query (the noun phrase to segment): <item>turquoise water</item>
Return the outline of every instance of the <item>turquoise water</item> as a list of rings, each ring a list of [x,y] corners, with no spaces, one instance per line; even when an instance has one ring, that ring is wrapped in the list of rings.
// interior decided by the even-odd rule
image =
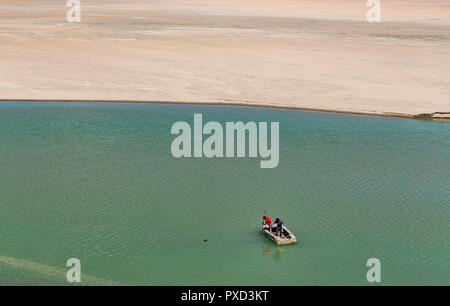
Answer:
[[[66,284],[66,260],[75,257],[81,260],[82,284],[227,285],[366,285],[366,261],[373,257],[380,258],[382,285],[415,284],[449,284],[450,123],[301,111],[241,107],[147,104],[2,102],[0,106],[0,284]],[[203,113],[203,121],[280,121],[280,163],[276,169],[260,169],[259,159],[242,158],[238,159],[174,159],[170,152],[172,124],[177,121],[193,122],[193,113]],[[282,217],[287,227],[297,235],[298,245],[278,247],[258,233],[264,207],[271,217]]]

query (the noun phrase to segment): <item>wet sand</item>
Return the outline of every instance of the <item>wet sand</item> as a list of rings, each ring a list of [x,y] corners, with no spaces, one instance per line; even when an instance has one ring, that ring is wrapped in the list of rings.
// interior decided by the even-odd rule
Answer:
[[[358,0],[330,1],[280,1],[258,0],[231,1],[205,0],[82,1],[82,23],[66,23],[66,1],[7,0],[0,3],[0,100],[64,100],[219,103],[300,108],[370,114],[409,116],[425,113],[450,111],[450,3],[444,0],[382,1],[382,22],[374,24],[366,21],[366,1]]]

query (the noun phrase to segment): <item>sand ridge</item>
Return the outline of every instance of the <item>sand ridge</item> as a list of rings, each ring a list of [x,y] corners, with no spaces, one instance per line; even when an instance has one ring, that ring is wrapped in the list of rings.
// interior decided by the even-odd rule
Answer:
[[[212,0],[146,0],[82,1],[82,23],[67,24],[65,1],[53,0],[36,1],[26,0],[15,1],[7,0],[0,3],[0,99],[164,101],[171,102],[221,103],[275,106],[374,114],[392,114],[408,116],[423,113],[450,111],[450,2],[440,0],[382,1],[382,23],[370,24],[365,19],[366,8],[365,1],[355,0],[334,1],[286,0],[277,1],[265,0],[226,1]]]

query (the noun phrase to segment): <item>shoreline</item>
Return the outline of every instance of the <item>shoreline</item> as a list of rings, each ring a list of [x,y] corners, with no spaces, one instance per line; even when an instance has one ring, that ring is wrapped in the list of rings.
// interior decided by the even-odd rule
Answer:
[[[132,103],[155,104],[160,104],[203,105],[218,106],[216,105],[231,106],[241,106],[263,108],[308,111],[342,114],[346,114],[367,116],[388,117],[410,119],[418,119],[422,120],[437,119],[441,119],[445,120],[450,119],[450,112],[439,112],[416,114],[395,113],[383,112],[377,113],[352,111],[348,110],[328,109],[310,108],[287,105],[252,103],[225,101],[227,102],[219,102],[183,101],[153,100],[110,100],[92,99],[88,100],[84,99],[7,99],[0,99],[0,103],[3,102],[38,102],[85,103]],[[436,114],[441,116],[437,117],[434,117]]]
[[[18,3],[7,0],[0,8],[3,12],[0,22],[0,53],[5,55],[0,60],[0,100],[19,101],[71,101],[198,104],[251,106],[418,119],[450,118],[448,71],[450,71],[450,4],[443,6],[443,0],[416,0],[413,8],[404,0],[383,6],[383,22],[374,24],[366,21],[366,5],[357,0],[330,1],[252,0],[209,1],[167,0],[117,0],[113,6],[94,0],[84,7],[82,23],[66,22],[66,7],[58,1],[52,0],[44,7],[30,0]]]

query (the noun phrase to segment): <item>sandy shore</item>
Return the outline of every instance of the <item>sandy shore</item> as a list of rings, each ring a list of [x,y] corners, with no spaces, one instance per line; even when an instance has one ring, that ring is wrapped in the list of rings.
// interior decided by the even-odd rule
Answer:
[[[82,0],[82,22],[77,24],[66,23],[66,0],[8,0],[0,2],[0,99],[153,101],[244,104],[326,110],[369,114],[410,116],[418,114],[450,111],[450,2],[446,0],[382,1],[382,23],[373,24],[366,22],[366,0],[321,1],[305,0],[134,0],[92,1]]]

